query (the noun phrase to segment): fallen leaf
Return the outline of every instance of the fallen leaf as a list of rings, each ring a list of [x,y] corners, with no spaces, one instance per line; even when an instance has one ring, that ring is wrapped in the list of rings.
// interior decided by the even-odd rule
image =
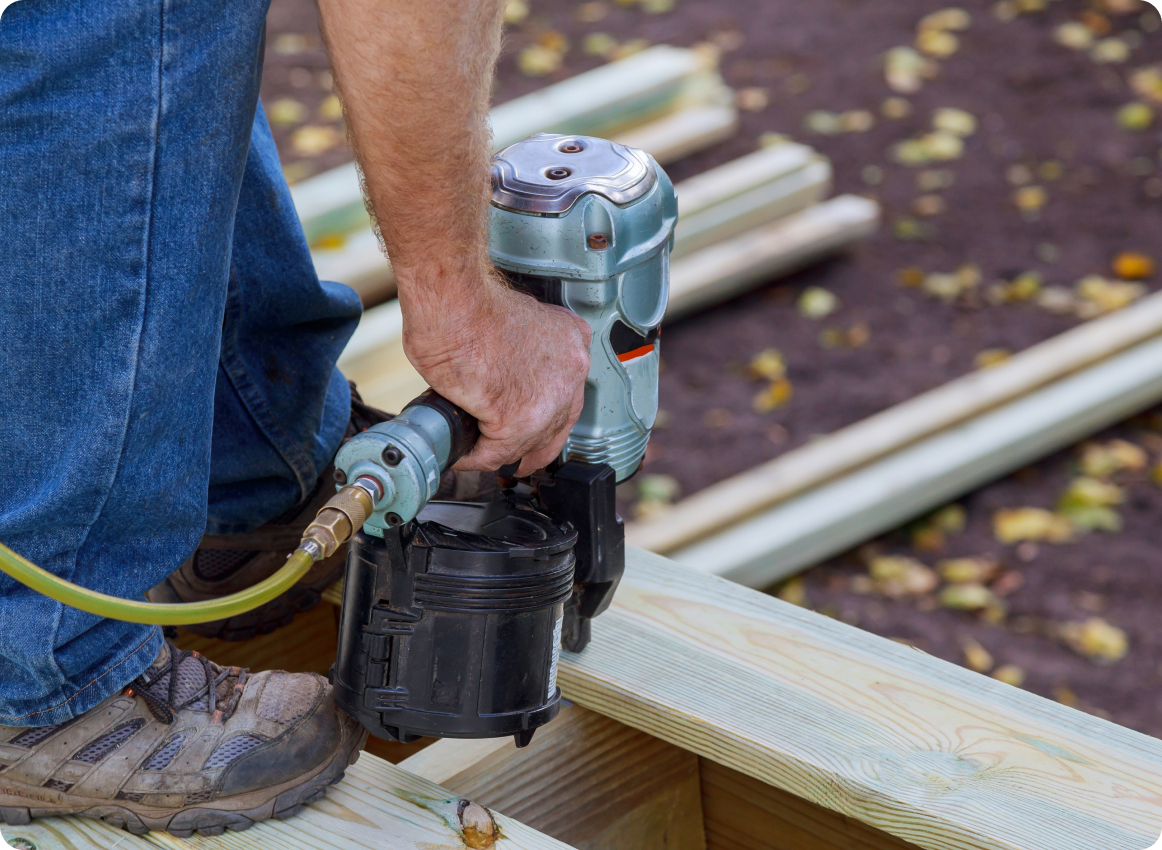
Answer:
[[[978,642],[970,638],[964,641],[962,647],[967,667],[979,673],[987,673],[994,667],[994,661],[992,655]]]
[[[529,5],[527,0],[507,0],[504,12],[504,19],[507,24],[517,24],[523,21],[528,17],[529,11]]]
[[[1099,41],[1091,50],[1090,55],[1094,61],[1103,64],[1114,64],[1126,62],[1130,55],[1130,49],[1127,43],[1120,38],[1112,37]]]
[[[756,87],[747,87],[737,90],[735,97],[736,105],[744,111],[761,112],[769,106],[769,96],[766,88]]]
[[[533,44],[523,49],[518,56],[518,66],[522,73],[528,76],[544,76],[552,73],[560,69],[564,56],[559,52],[539,44]]]
[[[941,30],[923,30],[917,34],[915,45],[922,52],[937,58],[946,58],[956,53],[959,48],[959,40],[954,34]]]
[[[1074,535],[1074,527],[1066,518],[1044,509],[1029,507],[1002,509],[994,515],[994,534],[999,541],[1006,544],[1012,544],[1025,540],[1044,541],[1052,543],[1065,543],[1071,541]]]
[[[981,584],[973,583],[947,585],[941,590],[938,598],[940,605],[947,608],[972,611],[981,610],[993,605],[996,601],[990,590]]]
[[[1083,622],[1067,623],[1062,627],[1062,635],[1069,646],[1081,655],[1107,663],[1113,663],[1122,659],[1128,653],[1129,643],[1126,633],[1122,630],[1097,617],[1092,617]]]
[[[729,410],[721,408],[715,408],[706,411],[702,417],[702,422],[704,426],[713,429],[721,429],[729,427],[733,422],[733,414]]]
[[[806,584],[801,578],[794,578],[782,584],[783,585],[776,594],[778,598],[784,601],[800,607],[805,607],[807,599]]]
[[[970,13],[960,7],[948,7],[929,14],[922,18],[917,27],[919,31],[932,30],[962,31],[970,28],[972,20]]]
[[[641,7],[646,14],[662,14],[670,12],[675,8],[675,0],[641,0]]]
[[[624,42],[618,45],[612,52],[609,57],[612,60],[618,60],[623,59],[641,52],[650,47],[651,43],[647,39],[639,38],[635,38]]]
[[[1000,567],[999,562],[992,556],[977,556],[946,559],[938,562],[936,569],[941,578],[951,584],[962,584],[971,583],[982,584],[991,580],[997,573]]]
[[[932,119],[932,125],[934,129],[962,137],[972,136],[977,130],[977,119],[970,113],[961,109],[945,107],[935,110]]]
[[[992,678],[1014,687],[1021,687],[1025,680],[1026,674],[1022,667],[1012,664],[1005,664],[995,669],[992,674]]]
[[[285,126],[303,122],[307,116],[307,110],[304,104],[292,98],[281,98],[271,103],[266,109],[267,117],[271,124],[278,126]]]
[[[1021,187],[1013,193],[1013,202],[1021,211],[1027,213],[1039,211],[1048,201],[1048,194],[1043,187],[1035,185]]]
[[[331,149],[341,144],[343,140],[342,134],[332,126],[307,125],[298,129],[292,134],[291,141],[292,148],[298,153],[307,156],[315,156]]]
[[[918,196],[912,203],[912,210],[918,215],[930,217],[942,214],[946,209],[947,205],[943,197],[933,194]]]
[[[855,133],[866,132],[874,127],[875,121],[874,115],[869,111],[865,110],[850,110],[840,114],[838,119],[840,130],[844,132]]]
[[[790,382],[785,378],[780,378],[772,381],[766,389],[756,395],[752,402],[753,409],[759,413],[766,413],[784,405],[793,398],[793,388]]]
[[[912,107],[909,101],[901,97],[889,97],[881,103],[880,111],[883,116],[890,119],[897,120],[907,117],[912,111]]]
[[[934,61],[925,57],[912,47],[895,47],[885,53],[884,68],[885,80],[892,90],[901,94],[911,94],[920,90],[924,80],[934,78],[938,72],[938,66]]]
[[[807,114],[804,118],[804,127],[810,131],[822,135],[832,135],[842,132],[839,115],[834,112],[823,110],[815,110]]]
[[[908,267],[898,271],[897,276],[899,283],[903,286],[911,288],[919,287],[923,284],[925,277],[923,270],[917,267]]]
[[[875,584],[875,590],[882,595],[891,598],[899,598],[924,594],[933,591],[938,585],[938,579],[935,572],[917,560],[906,556],[878,556],[871,559],[869,566],[869,573]]]
[[[608,5],[600,0],[591,0],[591,2],[584,2],[579,4],[576,9],[575,14],[576,19],[583,23],[597,23],[604,19],[608,14]]]
[[[615,50],[618,45],[617,40],[609,34],[604,32],[595,32],[586,35],[582,42],[582,49],[585,54],[603,57],[607,57]]]
[[[1140,95],[1156,103],[1162,104],[1162,65],[1155,65],[1142,68],[1133,72],[1130,77],[1130,84],[1133,90]]]
[[[1142,280],[1153,276],[1155,269],[1155,264],[1152,258],[1145,254],[1137,252],[1122,252],[1115,257],[1112,266],[1114,274],[1123,280]]]
[[[1121,107],[1115,115],[1116,124],[1121,128],[1133,132],[1141,132],[1150,128],[1154,120],[1154,110],[1150,105],[1140,102],[1131,102]]]
[[[801,315],[810,319],[821,319],[835,312],[841,306],[839,298],[828,290],[821,287],[813,286],[804,290],[798,300],[798,310]]]
[[[1077,296],[1089,303],[1089,308],[1083,311],[1083,318],[1088,318],[1121,309],[1143,297],[1147,291],[1146,287],[1139,283],[1107,280],[1099,275],[1089,275],[1079,281],[1075,287]]]
[[[1093,46],[1095,38],[1092,30],[1076,20],[1060,24],[1053,32],[1053,38],[1055,42],[1070,49],[1077,50],[1088,50]]]
[[[1145,468],[1148,461],[1147,453],[1141,447],[1124,440],[1114,440],[1106,444],[1088,443],[1083,448],[1080,466],[1085,475],[1095,478],[1107,478],[1121,471],[1137,471]]]
[[[984,349],[977,353],[974,358],[974,366],[978,369],[987,369],[995,367],[1005,362],[1010,359],[1012,355],[1009,350],[1001,348]]]

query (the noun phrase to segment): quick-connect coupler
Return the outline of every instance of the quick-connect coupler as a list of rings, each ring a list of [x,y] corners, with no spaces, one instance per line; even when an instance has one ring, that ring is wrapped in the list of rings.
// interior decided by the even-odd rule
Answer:
[[[348,482],[320,513],[316,523],[320,541],[328,541],[352,525],[345,541],[361,527],[369,534],[382,538],[384,531],[411,521],[436,494],[442,473],[472,448],[478,435],[476,420],[431,389],[412,401],[396,418],[376,425],[350,439],[340,450],[335,459],[336,474],[341,484]]]

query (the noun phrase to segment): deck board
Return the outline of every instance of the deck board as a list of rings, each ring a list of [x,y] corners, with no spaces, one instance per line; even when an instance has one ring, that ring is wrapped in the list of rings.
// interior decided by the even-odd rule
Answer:
[[[611,610],[595,621],[593,643],[581,654],[563,654],[560,681],[569,699],[765,783],[928,850],[1145,850],[1162,834],[1162,742],[1032,695],[895,643],[631,547],[625,576]]]

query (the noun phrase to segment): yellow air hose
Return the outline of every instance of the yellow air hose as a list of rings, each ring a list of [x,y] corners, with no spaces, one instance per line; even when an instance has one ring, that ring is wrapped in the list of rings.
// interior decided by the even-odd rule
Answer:
[[[344,488],[327,503],[304,533],[302,543],[278,571],[258,584],[234,594],[195,603],[157,604],[114,597],[85,588],[53,575],[0,543],[0,570],[38,593],[74,608],[105,618],[144,624],[177,626],[221,620],[254,610],[281,595],[303,578],[316,561],[330,556],[360,528],[371,511],[372,497],[364,488],[353,485]]]

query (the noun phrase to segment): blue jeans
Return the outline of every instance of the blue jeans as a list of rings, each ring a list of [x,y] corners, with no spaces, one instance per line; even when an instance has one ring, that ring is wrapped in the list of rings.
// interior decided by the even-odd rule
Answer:
[[[21,0],[0,18],[0,287],[0,540],[56,575],[105,593],[137,599],[190,556],[203,533],[249,531],[305,497],[334,454],[349,418],[349,389],[334,365],[361,314],[358,298],[347,286],[318,281],[258,98],[267,0]],[[160,629],[97,618],[53,602],[0,575],[0,724],[37,727],[80,715],[125,686],[151,664],[162,644]]]

